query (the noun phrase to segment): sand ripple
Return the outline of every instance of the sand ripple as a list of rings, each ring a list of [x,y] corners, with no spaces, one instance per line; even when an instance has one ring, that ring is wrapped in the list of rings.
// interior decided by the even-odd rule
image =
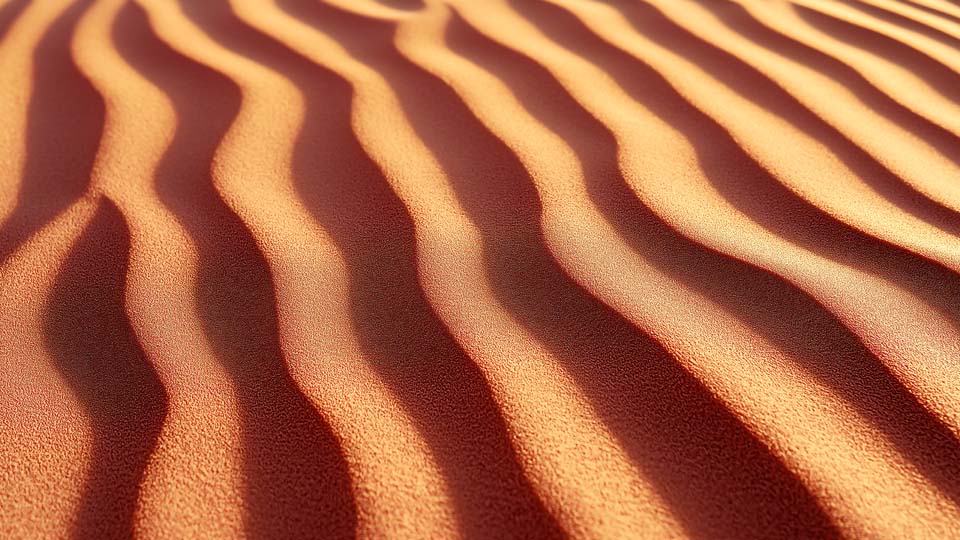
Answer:
[[[947,0],[0,0],[0,529],[3,538],[382,538],[960,538],[960,6]]]

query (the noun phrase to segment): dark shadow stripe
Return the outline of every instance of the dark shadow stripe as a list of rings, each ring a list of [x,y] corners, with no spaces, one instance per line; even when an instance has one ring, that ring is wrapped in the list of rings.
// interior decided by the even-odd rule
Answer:
[[[0,43],[5,38],[8,31],[24,10],[29,4],[31,0],[11,0],[0,7]]]
[[[840,3],[844,4],[860,12],[907,30],[918,33],[952,49],[960,53],[960,38],[947,33],[906,16],[861,1],[843,0],[833,0]]]
[[[105,115],[105,106],[101,96],[77,68],[69,48],[77,21],[90,4],[90,0],[78,0],[55,20],[37,46],[33,56],[32,93],[27,107],[26,156],[17,202],[7,219],[0,227],[0,262],[5,261],[16,248],[85,193],[101,138]]]
[[[792,8],[802,20],[814,28],[835,38],[896,63],[921,78],[943,96],[960,104],[960,75],[930,56],[898,40],[874,30],[851,23],[839,18],[799,5],[793,5]]]
[[[132,538],[134,533],[133,521],[146,465],[155,448],[168,408],[166,392],[136,337],[125,312],[125,291],[130,245],[130,233],[118,209],[108,199],[101,199],[96,213],[79,238],[61,267],[52,291],[44,322],[44,332],[56,366],[77,396],[90,420],[94,438],[88,464],[88,472],[71,526],[70,536],[77,539]]]
[[[802,367],[841,396],[878,429],[885,433],[896,446],[924,475],[954,501],[960,501],[960,445],[948,427],[926,409],[894,375],[865,346],[828,311],[800,290],[783,282],[793,293],[763,293],[760,279],[752,279],[731,290],[715,289],[714,298],[723,303],[741,296],[740,307],[730,310],[798,359]],[[543,32],[603,69],[630,95],[685,135],[694,147],[709,180],[729,202],[780,235],[798,237],[797,229],[825,230],[824,237],[808,236],[806,242],[812,248],[824,243],[824,249],[834,242],[830,231],[842,231],[830,220],[824,219],[809,204],[802,202],[753,161],[720,125],[683,99],[656,70],[600,39],[570,13],[558,7],[514,1],[514,6]],[[893,250],[878,241],[858,247],[860,254],[874,256]],[[843,231],[834,240],[852,241],[855,236]],[[950,276],[951,289],[956,296],[956,276]],[[936,271],[936,267],[921,265],[913,268]],[[899,258],[918,265],[915,259]]]
[[[416,248],[411,217],[380,172],[363,151],[350,126],[352,90],[342,78],[322,68],[237,19],[224,2],[184,5],[187,14],[223,45],[281,73],[300,88],[306,99],[306,118],[295,148],[294,164],[297,189],[322,226],[328,230],[346,258],[349,274],[352,315],[361,345],[378,372],[392,388],[428,444],[450,488],[461,533],[467,537],[556,537],[562,534],[526,479],[499,408],[482,373],[455,341],[430,306],[420,286],[416,265]]]
[[[657,484],[692,535],[722,535],[752,530],[758,515],[784,511],[795,517],[807,509],[804,488],[769,452],[704,386],[678,364],[659,344],[594,297],[567,275],[546,247],[540,228],[541,205],[535,186],[513,153],[475,118],[456,93],[438,79],[407,60],[392,45],[394,26],[362,19],[334,10],[285,1],[283,6],[300,19],[323,29],[389,80],[415,129],[444,167],[465,209],[482,231],[488,273],[499,300],[564,363],[641,469]],[[794,500],[792,508],[779,505],[778,500]],[[730,500],[743,501],[742,505],[732,506]]]
[[[841,84],[874,111],[914,134],[954,163],[960,163],[960,137],[919,115],[878,89],[853,68],[826,53],[802,43],[765,26],[740,5],[730,0],[696,0],[732,30],[762,47],[815,70]]]
[[[174,104],[178,123],[175,135],[155,173],[155,187],[163,203],[172,210],[197,246],[199,273],[195,291],[204,330],[234,383],[242,434],[245,523],[248,535],[257,538],[348,538],[356,535],[357,517],[346,460],[335,433],[293,380],[281,349],[273,279],[266,259],[243,221],[230,209],[215,188],[211,170],[214,153],[241,107],[241,93],[235,82],[173,51],[154,34],[142,9],[134,3],[124,6],[113,28],[113,41],[124,59],[167,94]]]

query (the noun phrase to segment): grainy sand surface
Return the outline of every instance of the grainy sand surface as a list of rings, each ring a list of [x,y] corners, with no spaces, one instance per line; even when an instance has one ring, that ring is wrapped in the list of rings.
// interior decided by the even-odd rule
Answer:
[[[704,538],[960,538],[960,1],[937,0],[0,0],[0,538]]]

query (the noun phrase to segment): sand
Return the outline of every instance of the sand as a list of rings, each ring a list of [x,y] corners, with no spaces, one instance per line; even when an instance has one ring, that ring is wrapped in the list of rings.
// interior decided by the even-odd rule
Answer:
[[[0,538],[40,538],[933,538],[960,537],[960,3],[940,0],[0,0]]]

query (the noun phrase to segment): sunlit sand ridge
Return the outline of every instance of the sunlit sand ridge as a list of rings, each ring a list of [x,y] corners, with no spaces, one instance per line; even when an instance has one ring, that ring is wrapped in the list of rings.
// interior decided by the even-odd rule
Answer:
[[[942,0],[0,0],[0,538],[960,538],[960,3]]]

